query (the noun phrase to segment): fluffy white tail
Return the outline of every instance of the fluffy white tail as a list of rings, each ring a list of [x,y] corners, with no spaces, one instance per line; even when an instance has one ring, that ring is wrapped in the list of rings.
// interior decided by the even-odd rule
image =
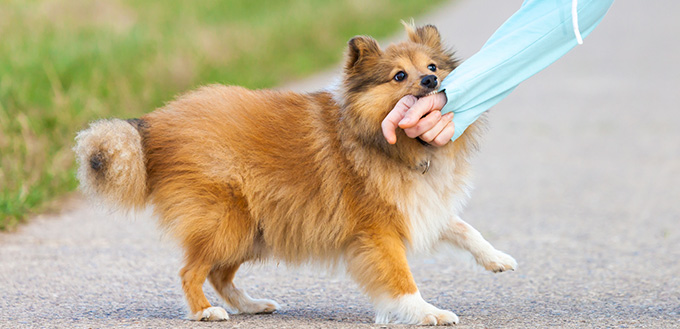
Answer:
[[[80,182],[80,188],[86,195],[100,199],[110,205],[127,209],[142,208],[147,202],[147,176],[141,136],[137,128],[127,121],[118,119],[100,120],[91,124],[88,129],[79,132],[76,137],[76,144],[74,148],[78,164],[77,176]]]

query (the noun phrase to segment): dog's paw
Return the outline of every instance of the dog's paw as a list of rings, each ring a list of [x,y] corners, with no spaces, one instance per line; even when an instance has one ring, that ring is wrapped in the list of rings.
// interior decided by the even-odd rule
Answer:
[[[253,299],[244,291],[235,287],[234,285],[227,285],[221,292],[221,294],[231,311],[238,313],[254,314],[263,313],[272,313],[280,308],[279,304],[272,300],[266,299]]]
[[[228,320],[229,318],[228,314],[224,308],[218,307],[209,307],[192,315],[192,320],[203,321],[219,321]]]
[[[272,300],[264,299],[253,299],[247,303],[243,303],[239,309],[239,313],[259,314],[257,313],[272,313],[280,308],[279,304]]]
[[[417,324],[422,325],[447,325],[458,324],[459,320],[458,316],[454,313],[449,311],[438,309],[433,307],[434,310],[426,314],[422,321]]]
[[[439,309],[423,300],[419,292],[413,294],[403,295],[397,298],[387,298],[376,301],[376,323],[381,324],[393,323],[398,324],[433,325],[450,325],[459,323],[457,315],[449,311]]]
[[[503,252],[494,249],[493,251],[485,255],[478,260],[480,264],[487,270],[496,273],[507,271],[514,271],[517,267],[517,263],[515,259],[511,256]]]

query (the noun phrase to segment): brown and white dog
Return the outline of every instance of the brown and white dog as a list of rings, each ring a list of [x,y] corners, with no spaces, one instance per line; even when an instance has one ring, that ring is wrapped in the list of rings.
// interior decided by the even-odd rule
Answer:
[[[124,209],[137,209],[152,204],[162,226],[178,239],[185,252],[185,266],[180,273],[192,320],[228,320],[226,310],[210,305],[201,288],[207,277],[231,310],[243,313],[271,313],[279,307],[275,301],[251,298],[231,282],[240,265],[248,261],[276,259],[295,264],[317,261],[327,264],[341,264],[376,305],[376,323],[451,324],[459,322],[454,313],[436,308],[422,299],[406,261],[409,253],[428,252],[442,242],[469,251],[479,265],[496,273],[516,268],[515,259],[491,246],[476,230],[458,217],[469,191],[469,154],[474,148],[478,125],[472,125],[459,139],[439,149],[398,132],[399,142],[390,146],[383,137],[380,123],[401,97],[409,94],[421,97],[436,90],[458,63],[444,47],[435,26],[407,27],[408,40],[382,50],[374,39],[360,35],[350,40],[341,84],[336,91],[323,91],[309,94],[211,85],[186,94],[137,120],[99,120],[77,135],[75,149],[79,162],[78,176],[83,191]]]

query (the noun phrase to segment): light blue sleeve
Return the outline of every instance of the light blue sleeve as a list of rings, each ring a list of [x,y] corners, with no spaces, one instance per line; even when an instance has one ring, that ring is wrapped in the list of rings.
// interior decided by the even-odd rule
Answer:
[[[464,62],[443,80],[440,90],[445,90],[448,101],[441,113],[454,112],[455,134],[451,140],[456,139],[484,112],[499,102],[514,90],[518,84],[545,68],[561,57],[578,44],[572,21],[572,0],[526,0],[518,11],[512,16],[493,34],[480,51]],[[598,25],[612,4],[614,0],[580,0],[576,17],[581,34],[584,38]]]

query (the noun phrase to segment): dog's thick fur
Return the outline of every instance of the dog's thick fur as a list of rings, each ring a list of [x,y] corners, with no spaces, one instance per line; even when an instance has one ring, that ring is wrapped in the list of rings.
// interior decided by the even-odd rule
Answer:
[[[439,32],[434,26],[406,27],[409,40],[382,50],[372,38],[360,36],[350,39],[342,83],[337,91],[306,94],[211,85],[186,94],[165,106],[136,120],[100,120],[78,134],[75,148],[80,165],[78,175],[84,192],[124,208],[139,208],[152,203],[162,226],[174,235],[184,248],[186,263],[180,274],[192,319],[221,320],[229,318],[224,309],[210,306],[201,287],[207,277],[232,311],[248,313],[274,312],[279,306],[271,300],[254,300],[231,282],[241,263],[256,260],[276,259],[295,264],[311,261],[345,265],[348,272],[375,304],[377,323],[450,324],[459,321],[454,313],[435,308],[421,298],[407,264],[407,253],[430,250],[441,241],[469,251],[480,265],[493,272],[515,269],[516,261],[487,243],[477,231],[457,216],[468,194],[468,157],[479,129],[473,124],[458,140],[438,149],[399,132],[397,145],[389,145],[381,134],[381,121],[403,95],[422,96],[435,89],[420,82],[424,76],[435,74],[440,82],[455,68],[457,62],[441,44]],[[403,82],[392,79],[400,70],[407,74]]]

